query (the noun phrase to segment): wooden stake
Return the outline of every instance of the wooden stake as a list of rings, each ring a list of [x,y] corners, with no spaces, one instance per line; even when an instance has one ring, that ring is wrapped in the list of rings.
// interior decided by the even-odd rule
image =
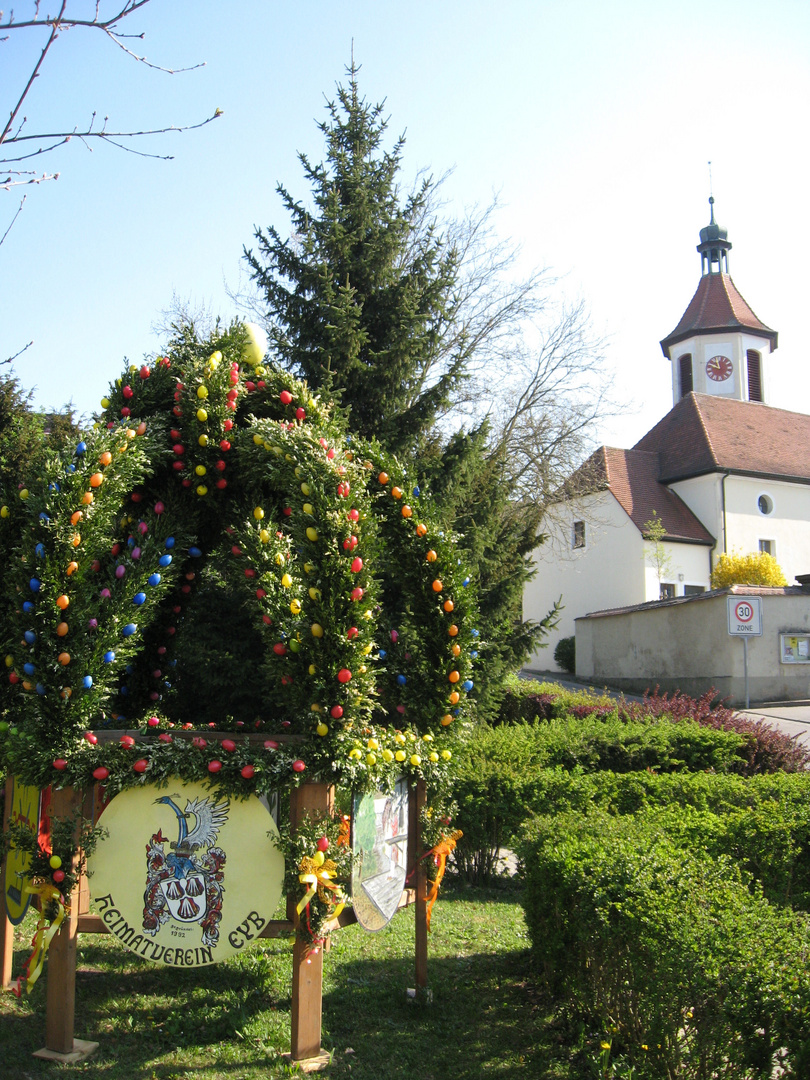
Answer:
[[[426,784],[422,778],[409,790],[409,839],[408,850],[409,880],[414,883],[416,896],[415,906],[415,982],[417,994],[427,988],[427,957],[428,953],[427,940],[428,936],[427,917],[427,866],[422,856],[421,825],[420,815],[426,804]]]
[[[76,957],[79,898],[79,882],[73,893],[69,899],[70,905],[69,913],[50,945],[47,960],[46,1013],[46,1050],[57,1054],[74,1054],[75,988]],[[64,788],[52,792],[51,813],[53,818],[69,818],[82,804],[82,794],[72,788]]]
[[[307,952],[307,944],[297,936],[294,945],[293,964],[291,1027],[291,1059],[295,1062],[313,1059],[324,1060],[320,1045],[322,1022],[322,985],[323,949]],[[305,784],[290,791],[290,819],[293,832],[306,815],[314,817],[324,813],[331,813],[334,806],[334,788],[324,784]],[[299,918],[296,909],[298,897],[292,895],[287,898],[287,917],[298,926]]]
[[[0,861],[0,879],[2,883],[3,895],[0,901],[0,987],[4,989],[11,985],[14,931],[13,927],[7,916],[5,894],[5,863]],[[11,811],[13,787],[14,781],[10,775],[5,778],[5,801],[3,817],[3,827],[4,833],[8,828]]]

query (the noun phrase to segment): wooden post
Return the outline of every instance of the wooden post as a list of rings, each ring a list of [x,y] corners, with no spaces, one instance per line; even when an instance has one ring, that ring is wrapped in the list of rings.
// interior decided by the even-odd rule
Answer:
[[[0,899],[0,988],[5,989],[11,985],[14,931],[11,923],[7,915],[5,893],[5,862],[0,860],[0,881],[3,895]],[[14,779],[7,774],[5,784],[5,800],[3,818],[3,831],[7,830],[11,812]]]
[[[307,945],[296,936],[293,954],[292,1006],[291,1015],[291,1058],[293,1062],[312,1060],[315,1068],[324,1066],[330,1058],[321,1049],[323,949],[307,954]],[[291,827],[294,832],[305,815],[314,816],[332,812],[334,804],[334,788],[326,784],[314,783],[292,788],[290,796],[290,813]],[[297,897],[287,896],[287,917],[298,926],[299,917],[296,911]]]
[[[415,886],[415,983],[417,995],[427,989],[427,939],[428,935],[427,920],[427,868],[425,860],[421,858],[422,852],[420,815],[426,804],[426,784],[422,778],[409,790],[409,827],[408,862],[409,877]]]

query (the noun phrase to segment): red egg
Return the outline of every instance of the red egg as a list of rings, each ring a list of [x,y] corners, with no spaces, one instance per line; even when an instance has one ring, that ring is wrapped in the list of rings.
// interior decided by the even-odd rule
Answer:
[[[317,849],[322,852],[326,852],[330,847],[329,840],[326,836],[322,836],[317,842]]]
[[[133,769],[138,773],[144,773],[148,766],[148,761],[144,759],[140,759],[133,764]]]
[[[223,739],[221,745],[223,750],[230,753],[235,751],[236,747],[236,743],[230,739]]]
[[[254,776],[255,770],[253,765],[248,764],[244,766],[241,770],[241,776],[245,779],[250,779]]]
[[[298,773],[302,773],[306,768],[305,763],[300,759],[298,759],[292,763],[292,767],[294,771]]]
[[[109,770],[103,766],[99,766],[94,770],[92,774],[96,780],[101,781],[105,780],[109,775]]]
[[[208,762],[208,772],[215,773],[221,770],[223,764],[217,759]]]

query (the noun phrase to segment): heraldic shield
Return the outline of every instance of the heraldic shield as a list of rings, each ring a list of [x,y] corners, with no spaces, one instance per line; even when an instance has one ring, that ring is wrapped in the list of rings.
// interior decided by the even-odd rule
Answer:
[[[122,792],[108,804],[98,823],[108,831],[89,861],[91,895],[105,925],[124,945],[150,961],[175,966],[199,966],[227,959],[260,935],[280,899],[284,870],[283,857],[271,840],[278,832],[266,806],[255,796],[231,802],[227,797],[216,795],[202,785],[170,780],[168,794],[150,785]]]

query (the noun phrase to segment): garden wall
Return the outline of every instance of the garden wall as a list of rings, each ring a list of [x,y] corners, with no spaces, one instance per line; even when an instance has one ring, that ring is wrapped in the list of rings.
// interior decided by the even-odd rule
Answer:
[[[576,620],[576,674],[580,678],[638,694],[658,686],[663,693],[679,690],[697,697],[712,686],[733,705],[745,704],[743,639],[728,634],[727,596],[756,596],[762,599],[762,637],[748,637],[748,666],[751,703],[810,699],[810,655],[799,655],[805,648],[799,635],[810,635],[810,590],[800,587],[770,588],[735,586],[730,589],[712,591],[700,595],[593,613]],[[794,645],[795,662],[786,662],[784,634],[799,636]]]

